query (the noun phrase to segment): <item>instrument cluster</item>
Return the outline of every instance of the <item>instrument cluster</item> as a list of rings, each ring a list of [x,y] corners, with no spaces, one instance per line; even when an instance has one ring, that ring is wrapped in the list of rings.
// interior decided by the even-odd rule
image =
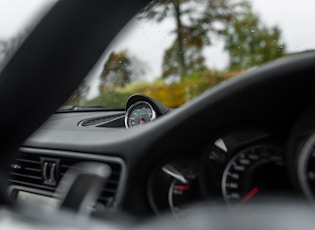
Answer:
[[[207,201],[223,202],[228,206],[236,208],[257,202],[274,201],[278,202],[290,199],[308,199],[314,202],[315,196],[315,124],[314,120],[315,114],[315,107],[302,114],[287,134],[281,134],[261,128],[246,128],[230,130],[207,144],[200,156],[200,160],[178,159],[161,165],[151,174],[148,191],[150,203],[156,213],[167,211],[171,211],[176,217],[185,216],[188,212],[188,205],[194,202]]]

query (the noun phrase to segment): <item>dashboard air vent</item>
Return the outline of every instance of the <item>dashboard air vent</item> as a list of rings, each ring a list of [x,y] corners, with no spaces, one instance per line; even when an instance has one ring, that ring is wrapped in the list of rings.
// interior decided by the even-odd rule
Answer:
[[[99,126],[113,121],[120,118],[125,115],[121,114],[123,115],[118,115],[107,117],[101,117],[95,118],[84,120],[79,123],[79,126],[87,127],[90,126]]]
[[[40,156],[38,155],[21,153],[10,165],[11,169],[9,173],[9,179],[11,183],[16,185],[28,187],[34,189],[39,189],[53,192],[55,190],[54,187],[49,186],[43,183],[42,170],[41,162],[40,160]]]
[[[40,195],[52,196],[60,180],[67,170],[77,163],[85,161],[100,162],[105,163],[111,167],[111,174],[107,180],[99,198],[98,199],[98,208],[102,210],[106,210],[115,208],[119,202],[120,196],[122,190],[125,168],[124,162],[120,158],[114,157],[101,156],[92,154],[88,154],[59,151],[33,149],[29,148],[22,148],[16,159],[11,164],[11,168],[9,177],[10,187],[11,190],[26,191]]]

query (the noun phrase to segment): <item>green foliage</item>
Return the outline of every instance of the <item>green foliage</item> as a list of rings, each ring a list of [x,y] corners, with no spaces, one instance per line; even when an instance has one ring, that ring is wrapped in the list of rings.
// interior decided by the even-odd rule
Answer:
[[[102,106],[106,108],[125,108],[125,104],[131,93],[125,93],[114,91],[106,91],[108,92],[104,92],[99,96],[91,100],[87,101],[84,102],[83,105],[93,105]]]
[[[245,12],[236,15],[231,25],[226,28],[225,49],[229,52],[230,60],[229,68],[234,70],[241,69],[245,69],[262,64],[283,56],[285,49],[285,45],[280,41],[281,35],[280,29],[276,26],[269,28],[262,23],[257,15],[253,13],[251,8],[249,5],[248,8]]]
[[[155,20],[159,22],[164,20],[166,18],[174,17],[175,27],[175,31],[176,37],[172,44],[165,52],[163,59],[163,72],[162,77],[165,78],[179,77],[182,79],[196,71],[201,71],[205,70],[204,58],[202,52],[204,47],[211,44],[211,40],[215,36],[222,35],[224,30],[224,25],[232,20],[232,15],[245,6],[246,2],[242,0],[205,0],[201,1],[183,0],[161,0],[152,4],[142,13],[141,17]],[[194,4],[196,7],[185,7],[189,4]]]
[[[103,91],[102,95],[94,99],[83,103],[86,105],[101,105],[107,108],[124,108],[128,97],[135,93],[140,94],[144,94],[157,100],[171,108],[175,108],[180,106],[191,100],[210,88],[229,78],[239,74],[241,72],[222,72],[212,71],[205,69],[207,70],[192,72],[190,76],[185,76],[181,81],[177,82],[167,83],[164,79],[159,79],[152,82],[139,81],[137,82],[128,84],[123,87],[113,90]]]
[[[175,40],[171,47],[166,50],[164,54],[163,61],[163,68],[162,77],[165,79],[171,78],[173,76],[181,76],[182,79],[184,76],[191,75],[195,71],[203,71],[206,67],[204,63],[205,59],[202,54],[203,44],[201,40],[196,37],[195,39],[189,37],[189,34],[184,34],[183,37],[184,57],[185,63],[184,72],[180,74],[179,71],[182,67],[178,60],[178,44]]]
[[[101,82],[99,87],[101,96],[83,103],[87,105],[101,105],[110,108],[124,107],[127,99],[130,95],[137,93],[147,95],[160,101],[170,107],[178,107],[222,81],[239,73],[238,71],[252,67],[275,59],[283,55],[285,46],[280,42],[281,32],[279,28],[275,27],[269,28],[262,23],[259,17],[252,12],[251,6],[246,0],[204,0],[200,1],[186,0],[159,0],[142,12],[140,18],[160,21],[172,17],[175,23],[175,28],[172,32],[176,35],[172,44],[164,53],[161,79],[150,82],[131,83],[145,72],[143,68],[144,64],[139,62],[136,57],[131,57],[124,51],[111,53],[105,64],[100,78]],[[202,51],[213,42],[219,36],[225,36],[225,49],[229,52],[230,59],[229,72],[218,72],[207,69]],[[80,104],[84,90],[78,90],[71,98],[72,104]],[[192,3],[197,5],[190,7]]]
[[[113,89],[117,87],[121,87],[130,82],[131,80],[131,72],[130,63],[131,63],[127,55],[126,56],[126,52],[122,51],[123,52],[115,53],[111,53],[108,59],[104,65],[104,68],[100,77],[101,78],[101,82],[100,89],[101,91],[105,90],[103,88],[109,89]]]

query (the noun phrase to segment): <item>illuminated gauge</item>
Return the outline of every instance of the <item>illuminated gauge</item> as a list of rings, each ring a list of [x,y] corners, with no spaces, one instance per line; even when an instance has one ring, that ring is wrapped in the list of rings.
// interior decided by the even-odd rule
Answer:
[[[224,171],[222,179],[222,190],[224,199],[228,204],[237,205],[250,201],[257,201],[261,198],[265,199],[268,198],[283,197],[290,190],[283,159],[282,152],[279,148],[273,146],[259,145],[257,146],[252,146],[236,154],[228,163]]]
[[[156,113],[150,104],[146,102],[142,101],[141,101],[134,104],[129,107],[126,113],[125,122],[126,127],[128,128],[136,126],[141,126],[145,124],[153,121],[156,117]]]
[[[305,143],[301,150],[300,154],[298,157],[298,166],[297,164],[298,170],[297,169],[298,174],[298,179],[303,192],[305,196],[309,199],[314,201],[315,191],[315,134],[313,134]]]

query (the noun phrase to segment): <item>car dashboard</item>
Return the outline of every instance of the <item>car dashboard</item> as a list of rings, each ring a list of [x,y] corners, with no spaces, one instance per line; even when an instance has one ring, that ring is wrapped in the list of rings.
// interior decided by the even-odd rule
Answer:
[[[257,68],[221,84],[181,107],[176,109],[169,109],[158,102],[144,95],[134,95],[126,102],[126,110],[68,111],[60,111],[54,114],[34,133],[25,142],[11,164],[9,193],[14,199],[23,200],[53,197],[59,182],[69,168],[79,162],[100,162],[110,166],[111,172],[95,205],[95,213],[116,213],[123,212],[136,218],[150,217],[171,212],[176,218],[189,215],[189,205],[209,201],[223,204],[228,207],[238,208],[247,204],[269,199],[277,201],[287,199],[312,199],[314,192],[313,176],[314,158],[313,149],[315,145],[314,130],[314,70],[312,66],[315,56],[310,54],[279,60],[272,64]]]

